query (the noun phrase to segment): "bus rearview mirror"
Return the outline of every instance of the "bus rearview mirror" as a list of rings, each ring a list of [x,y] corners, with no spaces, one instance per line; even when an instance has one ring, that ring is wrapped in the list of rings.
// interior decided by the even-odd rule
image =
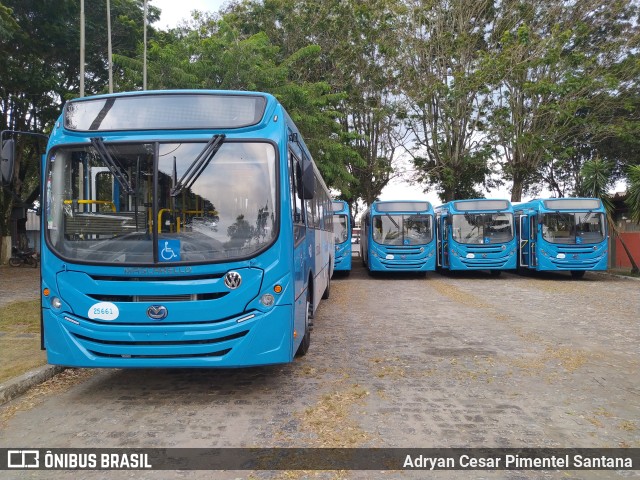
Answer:
[[[9,184],[13,180],[15,160],[15,142],[12,138],[2,142],[2,150],[0,160],[0,180],[3,185]]]

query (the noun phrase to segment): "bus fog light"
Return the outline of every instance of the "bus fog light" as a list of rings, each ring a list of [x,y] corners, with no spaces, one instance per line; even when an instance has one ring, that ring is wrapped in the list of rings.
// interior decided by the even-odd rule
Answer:
[[[60,309],[62,305],[62,304],[61,300],[57,297],[53,297],[51,300],[51,306],[55,309]]]
[[[269,307],[273,305],[275,300],[273,295],[266,293],[261,297],[260,301],[264,306]]]

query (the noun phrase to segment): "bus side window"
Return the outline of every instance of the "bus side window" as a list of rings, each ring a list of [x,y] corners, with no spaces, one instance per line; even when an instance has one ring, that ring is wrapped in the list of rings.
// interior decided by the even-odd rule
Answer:
[[[301,194],[301,171],[298,160],[292,152],[289,156],[290,186],[290,191],[293,220],[294,242],[297,245],[300,240],[304,238],[305,222],[305,204]]]

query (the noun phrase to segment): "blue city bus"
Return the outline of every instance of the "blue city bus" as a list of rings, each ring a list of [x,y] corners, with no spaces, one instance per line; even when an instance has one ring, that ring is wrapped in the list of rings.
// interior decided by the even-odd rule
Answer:
[[[312,320],[322,296],[328,296],[334,260],[333,214],[330,194],[297,128],[279,102],[269,93],[185,90],[133,92],[80,98],[67,102],[51,134],[42,167],[42,291],[43,343],[50,364],[83,367],[236,367],[283,363],[308,352]]]
[[[435,209],[438,237],[438,266],[443,270],[488,270],[496,277],[504,270],[515,270],[517,266],[517,246],[515,232],[513,207],[508,200],[480,199],[450,201]]]
[[[600,200],[593,198],[552,198],[548,199],[537,199],[514,206],[517,223],[517,233],[519,241],[518,267],[523,270],[548,271],[569,271],[574,278],[582,278],[586,271],[603,271],[607,269],[608,255],[608,241],[606,212]]]
[[[369,273],[380,272],[421,272],[434,271],[436,266],[436,240],[433,208],[428,201],[375,201],[364,212],[361,218],[362,232],[360,244],[360,253],[364,265],[368,267]]]
[[[340,200],[333,200],[333,227],[335,247],[334,267],[334,271],[339,271],[346,275],[350,273],[352,266],[352,248],[351,241],[352,235],[351,233],[352,225],[349,206],[347,202]]]

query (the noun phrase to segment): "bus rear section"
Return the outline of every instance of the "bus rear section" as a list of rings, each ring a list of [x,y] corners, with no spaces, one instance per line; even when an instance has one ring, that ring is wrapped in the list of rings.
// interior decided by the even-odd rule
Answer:
[[[556,199],[535,199],[528,202],[516,205],[515,210],[519,247],[518,256],[518,267],[523,270],[544,271],[569,271],[574,278],[580,278],[588,271],[606,271],[608,263],[608,244],[606,212],[600,200],[593,198],[558,198]]]
[[[517,265],[517,244],[515,236],[514,216],[512,204],[507,200],[479,199],[450,201],[435,209],[438,235],[438,266],[444,270],[458,271],[473,270],[487,270],[497,276],[504,270],[515,270]]]
[[[360,244],[360,252],[363,262],[371,272],[421,272],[434,271],[436,266],[436,238],[434,232],[434,211],[430,203],[426,201],[374,201],[361,217],[362,231],[362,236]]]
[[[310,320],[328,283],[333,246],[330,197],[304,145],[281,105],[270,95],[250,92],[162,91],[87,97],[68,102],[51,136],[43,170],[42,295],[44,344],[50,364],[85,367],[234,367],[286,363],[309,348]],[[297,215],[298,205],[310,215]]]
[[[351,229],[352,225],[349,206],[347,202],[339,200],[332,201],[333,213],[333,227],[335,246],[334,271],[341,272],[346,275],[350,273],[352,266],[352,238]]]

